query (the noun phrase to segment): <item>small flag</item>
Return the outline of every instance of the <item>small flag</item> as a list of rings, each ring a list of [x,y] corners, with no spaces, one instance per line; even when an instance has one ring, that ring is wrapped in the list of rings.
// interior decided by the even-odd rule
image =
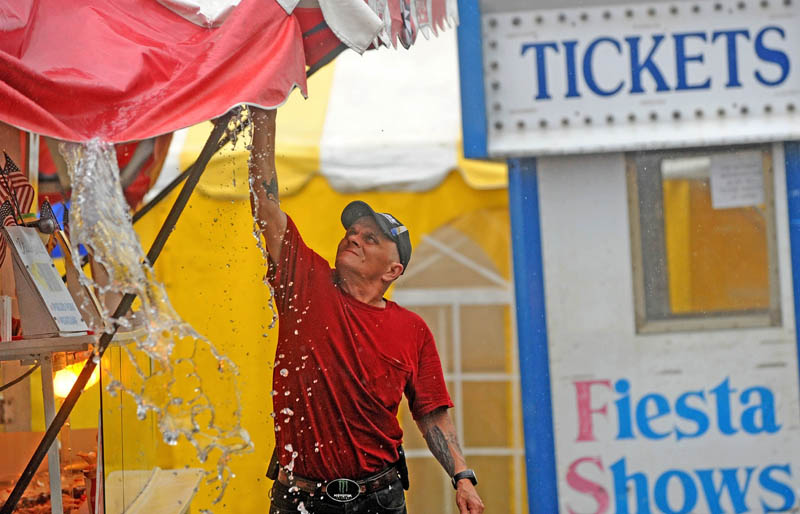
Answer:
[[[51,205],[48,200],[44,200],[39,210],[39,219],[41,220],[50,219],[54,223],[56,230],[60,230],[60,225]]]
[[[3,169],[3,173],[7,175],[11,173],[17,172],[21,172],[17,165],[13,162],[4,150],[4,156],[6,161],[6,165]]]
[[[4,150],[5,164],[0,170],[0,201],[2,205],[0,209],[0,222],[3,226],[16,225],[21,219],[22,214],[28,212],[34,200],[35,191],[25,176]],[[0,266],[4,262],[7,248],[5,237],[0,239]]]
[[[20,170],[6,152],[3,152],[5,157],[5,166],[1,168],[0,179],[0,202],[10,201],[12,205],[16,210],[17,217],[21,219],[21,215],[29,210],[34,198],[34,190],[24,174]]]
[[[0,225],[5,226],[11,226],[16,225],[14,210],[10,202],[6,200],[0,207]],[[5,259],[7,247],[7,240],[5,234],[0,234],[0,266],[2,266]]]

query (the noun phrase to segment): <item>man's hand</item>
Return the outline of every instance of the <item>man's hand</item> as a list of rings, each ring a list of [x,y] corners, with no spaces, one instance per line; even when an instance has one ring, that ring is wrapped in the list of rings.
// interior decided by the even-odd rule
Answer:
[[[459,481],[457,484],[456,501],[460,514],[481,514],[484,510],[484,505],[473,484],[468,480],[464,479]]]

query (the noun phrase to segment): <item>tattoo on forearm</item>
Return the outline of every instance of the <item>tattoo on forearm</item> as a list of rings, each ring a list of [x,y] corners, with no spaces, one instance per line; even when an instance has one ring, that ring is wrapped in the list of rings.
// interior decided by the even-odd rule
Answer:
[[[423,435],[431,452],[444,468],[451,477],[454,473],[455,466],[453,457],[450,451],[448,442],[454,442],[457,449],[458,443],[454,436],[447,437],[438,426],[434,426]]]
[[[266,193],[267,198],[272,201],[277,202],[278,200],[278,188],[277,177],[273,176],[269,184],[264,180],[262,180],[262,186]]]

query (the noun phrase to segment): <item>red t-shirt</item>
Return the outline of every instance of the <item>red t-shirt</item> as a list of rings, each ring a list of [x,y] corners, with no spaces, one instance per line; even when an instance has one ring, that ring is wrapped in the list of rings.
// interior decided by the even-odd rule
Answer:
[[[279,317],[279,337],[273,374],[273,400],[277,448],[281,465],[304,477],[326,480],[342,477],[363,478],[398,460],[397,449],[403,434],[397,418],[399,404],[405,392],[412,415],[416,419],[438,408],[453,406],[446,388],[439,356],[430,330],[419,316],[388,300],[382,309],[357,301],[334,284],[334,273],[327,261],[306,246],[292,220],[288,219],[280,261],[271,271],[270,280]]]

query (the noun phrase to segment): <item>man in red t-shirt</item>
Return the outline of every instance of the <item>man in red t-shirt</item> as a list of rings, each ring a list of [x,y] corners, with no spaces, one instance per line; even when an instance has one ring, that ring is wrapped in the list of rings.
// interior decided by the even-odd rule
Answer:
[[[408,230],[392,215],[374,212],[365,202],[352,202],[342,211],[341,220],[346,232],[337,249],[335,269],[305,244],[292,220],[280,209],[274,159],[275,112],[251,108],[254,130],[250,169],[251,203],[254,217],[270,256],[270,280],[279,317],[279,333],[273,375],[273,398],[276,444],[270,514],[305,512],[316,513],[405,513],[404,462],[401,452],[402,431],[396,415],[404,393],[413,416],[430,449],[452,479],[460,514],[482,514],[484,506],[475,488],[476,476],[466,465],[447,409],[453,406],[445,385],[441,364],[431,332],[421,317],[384,298],[387,288],[404,272],[412,252]]]

